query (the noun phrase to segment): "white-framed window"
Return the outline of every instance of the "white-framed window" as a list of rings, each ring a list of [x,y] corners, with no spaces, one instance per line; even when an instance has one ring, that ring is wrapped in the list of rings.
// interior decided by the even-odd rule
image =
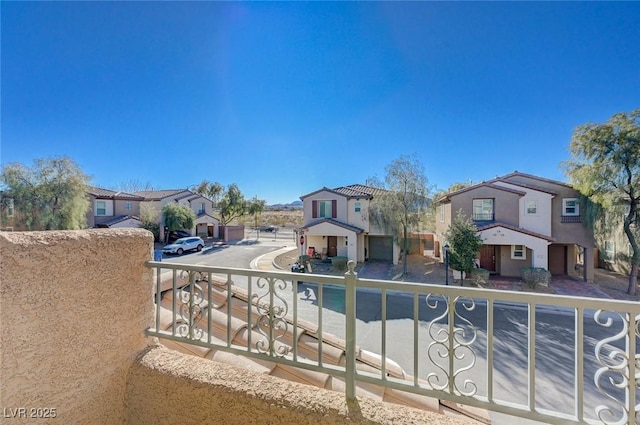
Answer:
[[[96,201],[96,215],[99,216],[105,216],[106,214],[106,201]]]
[[[494,220],[494,199],[473,199],[473,220]]]
[[[206,211],[205,203],[203,202],[202,201],[199,205],[198,214],[204,214]]]
[[[526,213],[530,215],[534,215],[537,214],[537,201],[533,200],[530,200],[526,201]]]
[[[332,201],[322,200],[323,201],[318,201],[318,217],[323,218],[332,218]]]
[[[126,201],[125,206],[125,210],[130,211],[131,209],[131,203],[130,201]]]
[[[355,202],[355,206],[354,208],[355,212],[361,212],[361,202],[357,201],[359,202]]]
[[[511,248],[511,258],[514,259],[521,260],[525,260],[526,258],[526,247],[523,245],[512,245]]]
[[[578,216],[579,214],[579,206],[578,199],[576,198],[566,198],[562,200],[563,204],[563,215],[568,216]]]
[[[604,261],[610,262],[614,262],[615,260],[615,243],[611,241],[606,241],[605,240],[603,257]]]
[[[441,204],[439,209],[440,213],[440,222],[444,222],[445,220],[445,205],[443,204]]]

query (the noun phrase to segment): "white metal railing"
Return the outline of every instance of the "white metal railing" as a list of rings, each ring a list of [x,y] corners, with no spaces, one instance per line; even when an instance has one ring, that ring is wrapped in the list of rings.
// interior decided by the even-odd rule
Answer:
[[[374,280],[357,278],[352,261],[345,276],[330,276],[153,262],[147,264],[155,269],[156,305],[167,308],[169,317],[163,319],[162,308],[156,308],[155,327],[147,330],[149,335],[327,373],[345,380],[347,398],[354,399],[357,382],[369,383],[547,423],[559,424],[574,423],[640,424],[640,303],[621,301]],[[329,332],[344,339],[345,362],[344,367],[324,361],[325,338]],[[302,327],[307,327],[314,322],[318,342],[316,359],[301,355],[296,339]],[[356,368],[357,346],[381,353],[379,373],[365,372]],[[232,322],[234,314],[248,324],[249,331],[242,342],[234,341]],[[394,360],[409,374],[409,379],[390,372],[387,358]],[[234,312],[233,297],[246,300],[246,312]],[[221,331],[214,322],[217,312],[224,312],[226,325]]]

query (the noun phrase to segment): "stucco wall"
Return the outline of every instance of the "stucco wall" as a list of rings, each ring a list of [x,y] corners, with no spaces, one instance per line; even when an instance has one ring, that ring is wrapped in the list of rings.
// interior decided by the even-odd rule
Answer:
[[[3,423],[123,424],[126,375],[136,356],[149,344],[143,329],[153,324],[153,312],[151,270],[143,266],[152,256],[152,234],[143,229],[91,229],[93,230],[13,233],[0,233],[0,328],[0,405],[4,410],[25,408],[26,418],[3,419]],[[29,416],[38,408],[55,409],[55,418],[40,420]]]
[[[126,423],[138,425],[177,424],[185,425],[230,424],[255,425],[270,424],[286,425],[308,424],[386,424],[401,425],[416,424],[461,425],[470,423],[457,418],[363,398],[349,407],[343,394],[283,380],[279,378],[179,353],[158,345],[142,355],[130,370],[127,387],[126,406]]]

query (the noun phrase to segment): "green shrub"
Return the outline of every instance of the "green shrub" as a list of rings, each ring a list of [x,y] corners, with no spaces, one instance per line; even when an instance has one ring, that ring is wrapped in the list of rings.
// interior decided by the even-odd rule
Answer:
[[[159,224],[155,223],[143,223],[142,226],[145,229],[151,232],[153,232],[152,233],[154,237],[154,241],[159,241]]]
[[[522,267],[521,270],[521,276],[522,280],[532,288],[534,288],[539,284],[545,286],[549,286],[551,275],[549,271],[543,268],[535,267]]]
[[[347,257],[342,257],[336,256],[338,257],[332,257],[331,262],[332,263],[332,267],[336,269],[337,270],[343,271],[347,269],[347,265],[348,259]]]

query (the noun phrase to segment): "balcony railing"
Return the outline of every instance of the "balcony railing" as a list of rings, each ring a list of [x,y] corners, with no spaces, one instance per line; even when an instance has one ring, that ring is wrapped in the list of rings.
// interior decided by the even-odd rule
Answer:
[[[345,381],[346,397],[353,400],[357,383],[378,385],[551,424],[638,424],[640,415],[640,303],[438,285],[416,284],[358,278],[350,261],[350,270],[342,277],[148,262],[156,272],[156,305],[168,307],[168,311],[157,307],[155,328],[147,329],[148,335],[330,374]],[[240,345],[232,334],[232,310],[238,308],[231,300],[240,288],[246,296],[246,310],[241,310],[249,329]],[[344,340],[346,362],[342,365],[329,364],[323,355],[328,331]],[[317,349],[315,358],[301,352],[295,340],[301,328],[316,323]],[[357,347],[380,353],[381,361],[378,371],[356,369]],[[390,372],[393,365],[387,358],[397,362],[407,373],[403,379]],[[226,311],[227,325],[215,328],[214,317]],[[162,326],[161,321],[168,318],[173,326]],[[163,300],[163,290],[172,295]]]
[[[562,215],[561,218],[561,223],[581,223],[581,216],[579,215]]]

